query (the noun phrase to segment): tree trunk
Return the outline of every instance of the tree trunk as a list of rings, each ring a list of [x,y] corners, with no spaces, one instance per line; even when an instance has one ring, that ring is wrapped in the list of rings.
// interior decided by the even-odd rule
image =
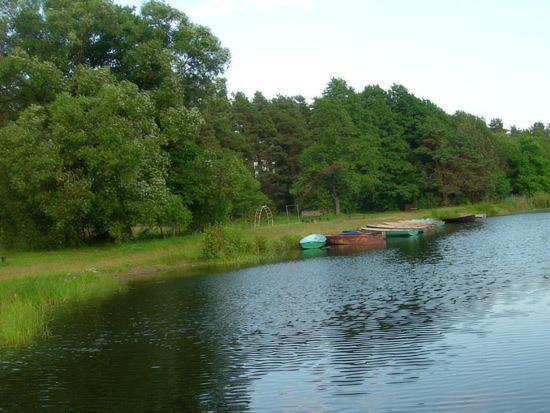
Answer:
[[[332,190],[332,196],[334,201],[335,207],[335,212],[337,216],[339,216],[341,211],[340,204],[340,200],[335,188],[333,185]]]

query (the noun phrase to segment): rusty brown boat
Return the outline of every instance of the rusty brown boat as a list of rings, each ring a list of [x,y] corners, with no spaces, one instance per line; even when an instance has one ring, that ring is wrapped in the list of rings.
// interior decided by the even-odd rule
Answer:
[[[326,237],[328,245],[336,246],[337,245],[346,245],[366,247],[379,247],[384,245],[385,239],[384,233],[362,233],[360,234],[347,234],[327,235]]]

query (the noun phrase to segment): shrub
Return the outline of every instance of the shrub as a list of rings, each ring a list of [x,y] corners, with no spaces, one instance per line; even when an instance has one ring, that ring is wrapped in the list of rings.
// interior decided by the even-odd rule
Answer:
[[[550,194],[543,192],[537,192],[532,196],[531,201],[533,207],[540,209],[550,209]]]
[[[498,210],[495,204],[490,202],[484,201],[486,202],[481,202],[477,204],[476,204],[471,208],[472,212],[479,213],[483,213],[487,215],[488,216],[494,216],[498,214]]]
[[[263,254],[267,252],[269,248],[269,242],[266,237],[258,235],[257,237],[256,235],[254,242],[255,248],[258,254]]]
[[[245,239],[241,233],[218,224],[216,224],[206,228],[203,232],[201,251],[201,257],[206,259],[227,258],[234,257],[240,254],[246,253],[251,251],[253,247],[249,241]]]

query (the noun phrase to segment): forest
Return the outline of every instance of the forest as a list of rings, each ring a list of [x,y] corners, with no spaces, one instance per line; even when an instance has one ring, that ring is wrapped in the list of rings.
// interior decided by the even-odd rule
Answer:
[[[239,92],[228,93],[223,75],[230,62],[230,52],[208,28],[191,21],[184,13],[160,1],[149,1],[138,11],[106,0],[0,0],[0,240],[6,248],[42,248],[129,240],[138,227],[159,229],[163,235],[199,231],[211,224],[252,218],[257,205],[267,204],[283,213],[287,205],[335,212],[398,210],[409,204],[424,208],[506,198],[512,194],[529,195],[550,191],[550,126],[539,122],[524,130],[513,127],[507,130],[502,119],[487,120],[466,112],[447,113],[431,101],[413,95],[405,86],[396,84],[387,90],[373,84],[356,91],[341,78],[330,78],[321,96],[309,101],[301,96],[278,96],[268,99],[259,91],[251,97]]]

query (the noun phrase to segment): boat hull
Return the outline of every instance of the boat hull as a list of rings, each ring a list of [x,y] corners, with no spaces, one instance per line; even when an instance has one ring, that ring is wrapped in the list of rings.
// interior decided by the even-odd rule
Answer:
[[[418,229],[409,229],[407,230],[402,230],[392,231],[386,232],[386,237],[392,238],[395,237],[408,237],[417,236],[421,231]]]
[[[324,235],[318,234],[312,234],[305,237],[300,240],[300,244],[301,248],[306,249],[316,249],[324,247],[326,244],[326,238]]]
[[[457,217],[443,218],[442,219],[446,224],[453,223],[467,223],[476,221],[476,217],[475,213],[470,215],[466,215]]]
[[[340,246],[345,245],[350,246],[371,247],[375,247],[383,245],[385,240],[383,233],[374,233],[370,234],[347,234],[327,235],[327,244],[333,246]]]
[[[385,233],[386,238],[401,237],[409,237],[418,235],[421,231],[417,228],[406,228],[402,229],[390,228],[366,227],[362,228],[362,230],[367,232],[376,233]]]
[[[318,251],[327,251],[328,256],[341,256],[346,255],[363,253],[367,251],[380,250],[385,248],[386,244],[385,242],[379,244],[366,246],[356,245],[332,245],[325,249]]]
[[[323,248],[326,244],[326,242],[316,241],[310,241],[312,242],[308,242],[300,243],[301,248],[306,249],[316,249]]]

